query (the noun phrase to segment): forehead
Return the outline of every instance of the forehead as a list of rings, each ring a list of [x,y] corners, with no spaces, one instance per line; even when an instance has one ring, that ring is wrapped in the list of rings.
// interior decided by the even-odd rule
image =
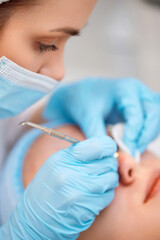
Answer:
[[[44,1],[40,1],[40,3],[32,7],[19,12],[15,13],[15,18],[20,19],[21,19],[21,24],[25,23],[25,26],[27,22],[27,25],[31,27],[29,28],[34,28],[37,26],[41,27],[43,29],[50,29],[64,27],[71,27],[80,29],[84,26],[88,19],[88,18],[92,11],[97,1],[98,0],[46,0]]]

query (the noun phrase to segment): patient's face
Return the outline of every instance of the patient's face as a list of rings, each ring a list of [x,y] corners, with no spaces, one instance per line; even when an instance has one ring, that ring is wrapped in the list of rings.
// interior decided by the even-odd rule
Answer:
[[[133,158],[124,153],[120,153],[119,162],[119,169],[120,181],[115,193],[115,197],[111,205],[102,211],[93,224],[88,230],[80,234],[78,240],[159,240],[160,238],[160,164],[160,160],[152,154],[148,152],[143,154],[141,162],[139,164],[135,163]],[[68,147],[70,144],[61,140],[44,135],[43,135],[33,144],[26,157],[23,171],[24,184],[26,187],[45,160],[52,154],[60,149]],[[85,139],[83,135],[77,127],[73,126],[65,126],[56,129],[81,140]]]
[[[119,185],[116,190],[115,197],[111,205],[103,210],[89,230],[84,233],[82,233],[79,239],[105,240],[156,240],[160,239],[160,170],[160,160],[155,157],[151,154],[145,154],[140,164],[136,164],[131,157],[121,152],[119,160],[119,165],[120,181]]]

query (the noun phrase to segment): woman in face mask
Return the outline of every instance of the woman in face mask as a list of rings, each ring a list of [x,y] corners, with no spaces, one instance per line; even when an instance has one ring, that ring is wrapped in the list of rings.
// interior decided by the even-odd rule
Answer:
[[[86,79],[70,86],[60,88],[50,99],[42,114],[45,119],[53,118],[52,112],[64,122],[77,122],[81,127],[86,135],[95,137],[81,142],[51,156],[45,163],[25,191],[16,208],[5,225],[0,228],[0,239],[76,239],[80,232],[88,228],[93,222],[96,215],[112,201],[114,194],[114,189],[118,184],[117,161],[113,156],[116,151],[116,145],[114,141],[105,135],[105,119],[109,122],[126,121],[126,127],[124,138],[133,153],[136,147],[142,152],[147,144],[157,135],[156,119],[152,125],[156,130],[151,128],[150,121],[156,112],[159,96],[135,80],[109,81],[102,79]],[[96,3],[96,0],[67,0],[8,0],[0,0],[0,119],[17,115],[51,91],[64,76],[63,53],[66,41],[72,36],[78,35],[85,24]],[[94,101],[94,109],[92,104]]]
[[[61,151],[56,155],[51,156],[24,193],[15,210],[10,216],[5,225],[1,226],[0,231],[0,239],[76,239],[80,232],[88,228],[94,220],[95,216],[106,206],[113,200],[114,190],[118,183],[117,162],[113,156],[116,150],[116,144],[108,137],[100,137],[87,140],[69,148],[65,152]],[[15,0],[5,1],[1,0],[0,11],[0,118],[7,118],[18,114],[37,101],[45,95],[53,90],[57,84],[63,77],[64,73],[63,60],[63,52],[66,41],[72,36],[78,35],[80,31],[85,24],[97,0],[88,1],[76,0],[33,0]],[[89,151],[91,144],[95,146],[95,150],[91,154]],[[92,172],[86,169],[86,164],[90,164]],[[3,167],[0,176],[0,185],[3,177]],[[94,200],[91,207],[89,199],[93,196]],[[101,163],[97,172],[97,167],[98,161],[102,162]],[[74,181],[76,175],[77,182]],[[95,202],[99,202],[98,206]]]

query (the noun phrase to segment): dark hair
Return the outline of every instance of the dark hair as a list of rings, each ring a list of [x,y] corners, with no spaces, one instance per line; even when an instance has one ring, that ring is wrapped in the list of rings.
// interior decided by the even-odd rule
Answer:
[[[37,4],[37,0],[10,0],[9,2],[5,2],[1,4],[0,5],[0,31],[4,28],[7,23],[12,15],[16,10],[17,9],[23,8],[26,7],[30,7]]]

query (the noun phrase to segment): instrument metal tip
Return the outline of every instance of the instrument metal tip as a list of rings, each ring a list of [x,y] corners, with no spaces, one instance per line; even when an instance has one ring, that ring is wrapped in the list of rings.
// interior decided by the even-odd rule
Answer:
[[[20,122],[19,125],[22,126],[26,125],[27,123],[27,121],[22,121],[24,122]]]

